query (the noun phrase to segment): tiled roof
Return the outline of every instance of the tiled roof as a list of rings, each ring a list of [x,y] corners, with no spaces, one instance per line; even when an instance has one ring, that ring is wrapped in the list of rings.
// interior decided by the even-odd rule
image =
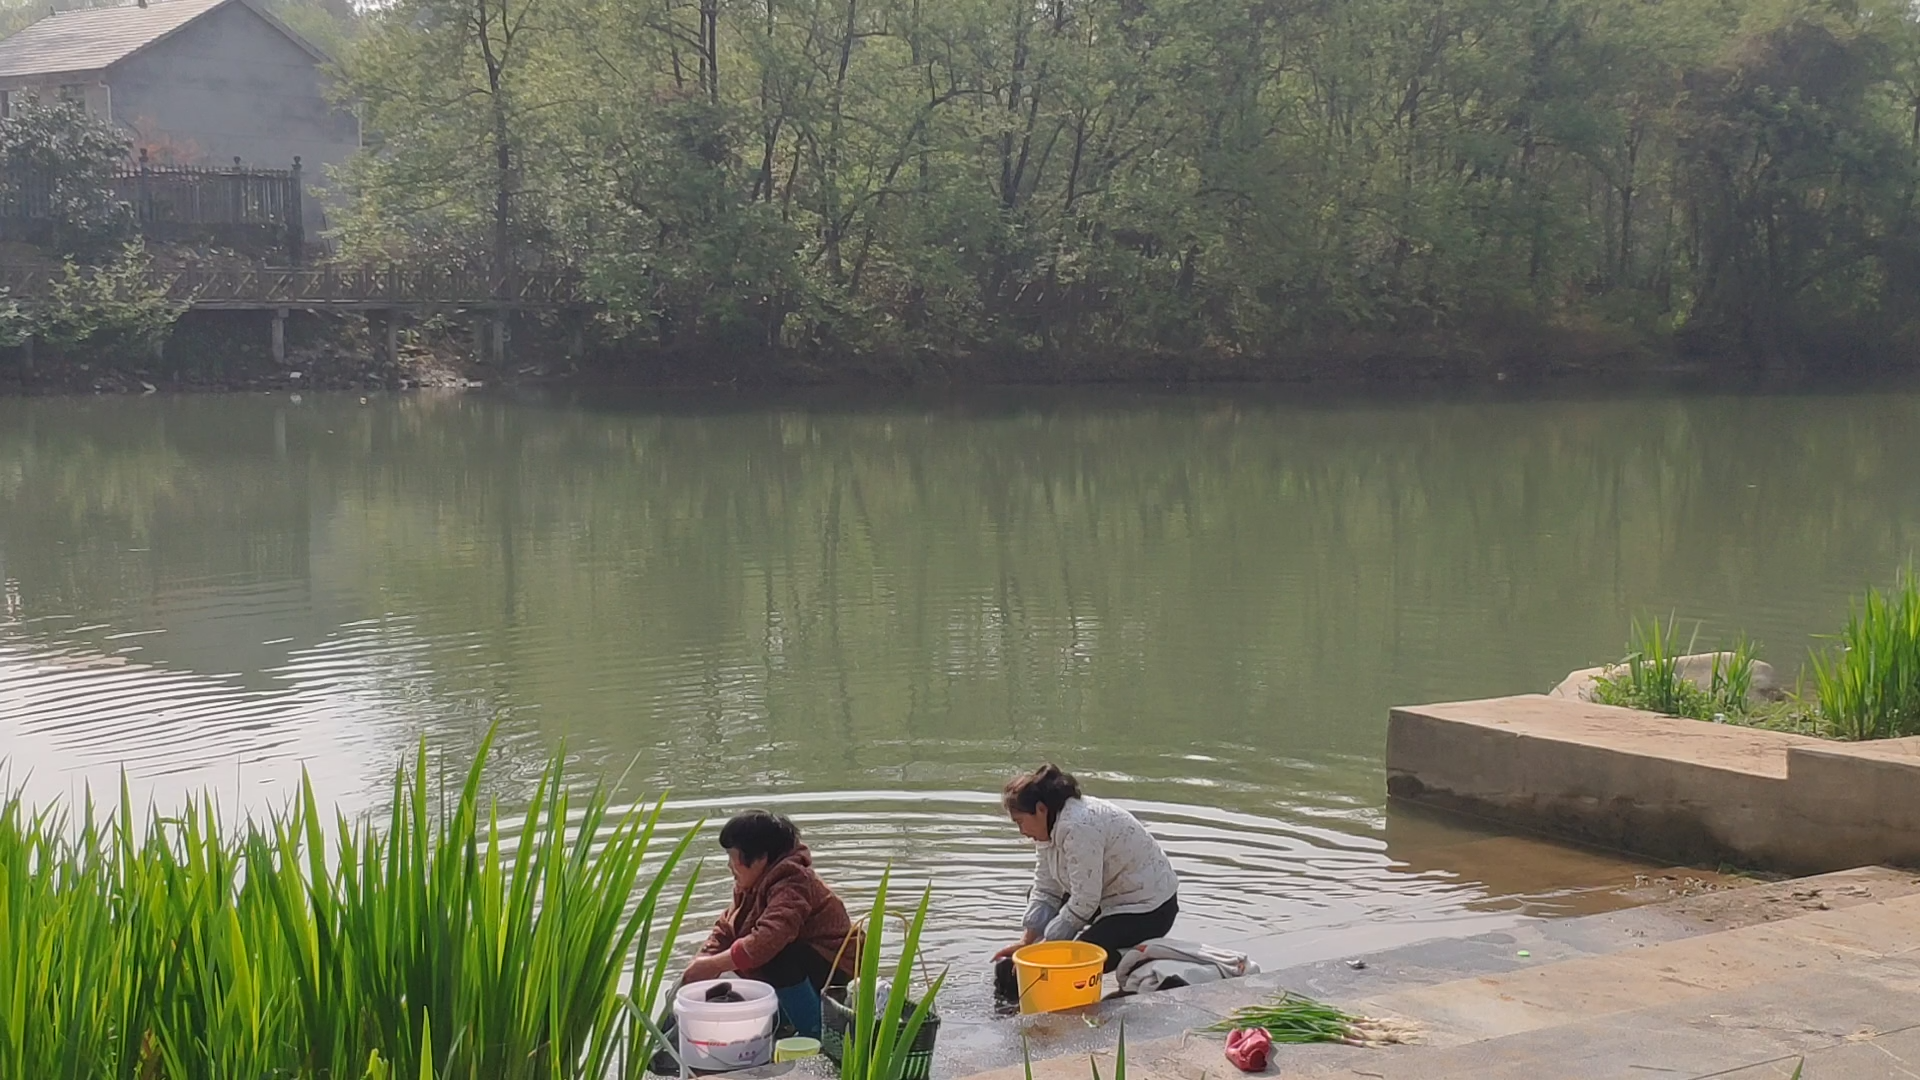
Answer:
[[[153,0],[148,5],[84,9],[55,13],[0,41],[0,78],[100,71],[170,35],[206,13],[235,0]]]

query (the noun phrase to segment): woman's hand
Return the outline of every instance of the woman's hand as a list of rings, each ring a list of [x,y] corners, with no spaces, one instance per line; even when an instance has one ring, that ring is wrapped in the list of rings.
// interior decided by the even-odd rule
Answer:
[[[1015,952],[1024,947],[1037,943],[1040,938],[1039,933],[1029,930],[1024,935],[1022,941],[1017,944],[1006,947],[994,955],[993,960],[995,962],[1010,958]]]
[[[686,983],[706,981],[719,978],[727,974],[732,966],[730,956],[725,952],[700,956],[690,963],[683,977]]]

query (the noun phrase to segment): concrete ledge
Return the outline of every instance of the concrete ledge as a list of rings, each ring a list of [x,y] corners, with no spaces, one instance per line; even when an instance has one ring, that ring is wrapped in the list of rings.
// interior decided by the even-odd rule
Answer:
[[[1663,859],[1697,863],[1723,862],[1795,873],[1815,873],[1871,864],[1920,865],[1920,739],[1857,744],[1674,718],[1549,696],[1524,696],[1394,709],[1390,719],[1387,755],[1388,788],[1394,797],[1467,813],[1570,839]]]

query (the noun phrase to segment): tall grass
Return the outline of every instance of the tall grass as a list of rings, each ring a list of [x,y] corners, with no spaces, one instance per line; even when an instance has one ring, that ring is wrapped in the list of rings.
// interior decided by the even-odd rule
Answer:
[[[152,811],[141,822],[123,783],[117,810],[103,819],[89,800],[75,819],[58,810],[29,810],[16,795],[0,805],[0,1076],[58,1080],[182,1080],[285,1077],[325,1080],[597,1080],[640,1076],[653,1043],[648,1028],[694,888],[693,876],[671,891],[693,830],[652,863],[661,806],[615,813],[603,787],[576,798],[556,755],[542,775],[516,833],[504,836],[496,811],[480,796],[490,734],[455,798],[432,807],[426,750],[393,777],[391,810],[384,823],[323,819],[308,781],[287,810],[226,832],[207,798],[167,817]]]
[[[911,1046],[930,1014],[946,979],[944,973],[934,978],[916,1006],[908,1013],[912,965],[920,950],[920,940],[927,919],[932,892],[929,885],[906,928],[903,944],[884,1001],[877,994],[891,872],[890,868],[882,877],[869,914],[858,967],[857,985],[849,1003],[854,1018],[847,1034],[839,1075],[842,1080],[898,1080],[905,1073]]]
[[[1849,620],[1834,649],[1813,654],[1811,663],[1821,721],[1830,736],[1858,740],[1920,735],[1920,585],[1910,567],[1890,593],[1874,588],[1851,610]]]
[[[1755,646],[1742,635],[1729,651],[1715,653],[1708,686],[1705,690],[1680,673],[1679,659],[1693,653],[1698,637],[1698,626],[1684,647],[1680,646],[1672,616],[1664,625],[1657,619],[1633,621],[1628,654],[1616,672],[1595,681],[1596,702],[1703,720],[1713,719],[1717,713],[1730,716],[1745,713],[1752,684]]]

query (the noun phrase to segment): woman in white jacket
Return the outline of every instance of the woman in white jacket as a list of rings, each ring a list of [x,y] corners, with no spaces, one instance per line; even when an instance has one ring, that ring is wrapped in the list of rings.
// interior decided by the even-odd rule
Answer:
[[[1178,914],[1178,877],[1163,850],[1137,819],[1115,804],[1083,794],[1072,776],[1049,764],[1012,779],[1003,790],[1003,806],[1020,832],[1038,845],[1035,878],[1021,942],[996,953],[996,988],[1004,1000],[1018,997],[1010,955],[1018,948],[1041,941],[1077,939],[1101,946],[1107,952],[1106,971],[1113,971],[1127,949],[1168,934]]]

